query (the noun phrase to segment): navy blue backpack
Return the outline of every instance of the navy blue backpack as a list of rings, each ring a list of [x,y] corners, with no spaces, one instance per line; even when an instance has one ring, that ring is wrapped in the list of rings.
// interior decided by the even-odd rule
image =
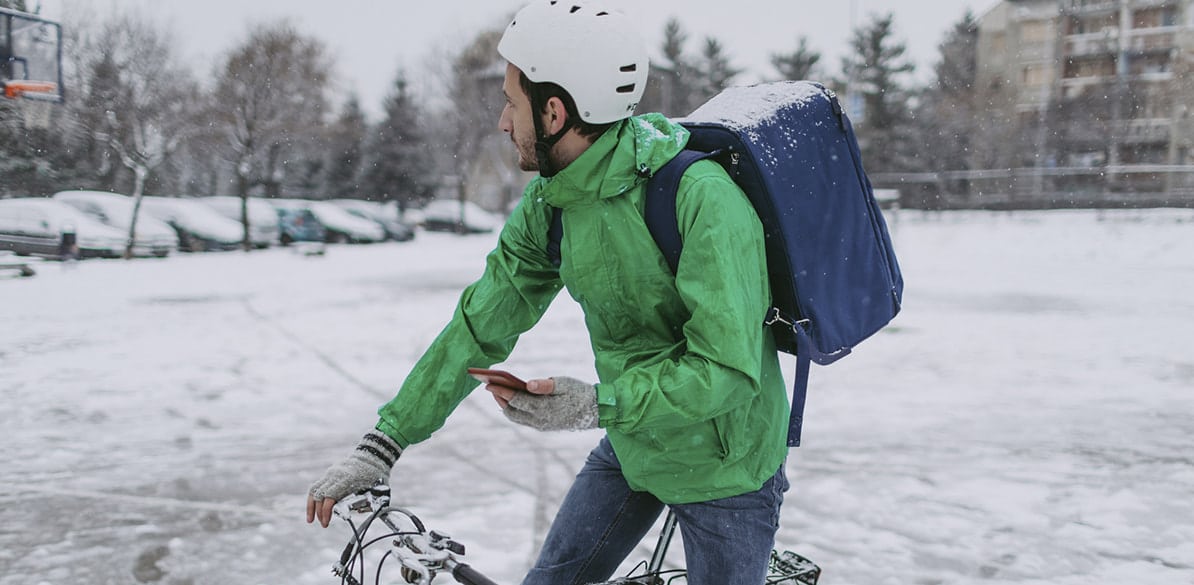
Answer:
[[[810,364],[827,365],[849,354],[853,347],[888,324],[900,310],[903,282],[885,223],[864,170],[854,130],[833,92],[819,84],[802,80],[728,88],[679,122],[692,133],[687,148],[656,172],[648,182],[644,221],[674,273],[682,250],[675,205],[680,178],[691,163],[711,157],[721,163],[750,199],[763,224],[773,305],[767,318],[778,348],[797,357],[787,445],[799,446]],[[551,230],[549,251],[556,260],[562,229],[557,209]]]

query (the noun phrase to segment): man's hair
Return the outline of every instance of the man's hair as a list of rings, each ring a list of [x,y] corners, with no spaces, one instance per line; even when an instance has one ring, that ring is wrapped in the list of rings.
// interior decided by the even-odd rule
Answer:
[[[580,135],[589,138],[595,138],[599,136],[615,123],[592,124],[583,120],[580,115],[574,99],[564,88],[557,84],[549,82],[534,83],[524,73],[520,71],[520,87],[530,99],[532,104],[537,106],[541,111],[535,114],[545,112],[548,99],[555,97],[561,100],[570,119]]]

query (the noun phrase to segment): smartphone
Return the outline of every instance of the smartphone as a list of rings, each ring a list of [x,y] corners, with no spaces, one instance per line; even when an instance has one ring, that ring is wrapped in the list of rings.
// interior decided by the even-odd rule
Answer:
[[[467,373],[478,380],[484,383],[498,385],[519,390],[526,390],[526,382],[506,371],[502,370],[478,368],[471,367],[467,369]]]

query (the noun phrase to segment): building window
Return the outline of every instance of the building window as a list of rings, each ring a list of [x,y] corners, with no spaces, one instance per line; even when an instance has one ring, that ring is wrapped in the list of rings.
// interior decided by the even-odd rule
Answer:
[[[1052,36],[1052,31],[1050,30],[1049,21],[1028,21],[1021,24],[1021,41],[1028,43],[1040,43],[1048,41]]]
[[[1115,30],[1119,28],[1118,14],[1108,14],[1106,15],[1080,16],[1076,16],[1071,19],[1069,34],[1090,34],[1103,32],[1109,29]]]
[[[1043,65],[1028,65],[1023,68],[1022,73],[1023,84],[1027,86],[1039,86],[1048,85],[1051,81],[1050,68]]]
[[[990,48],[993,54],[1003,54],[1006,50],[1006,35],[1001,31],[991,35]]]
[[[1065,65],[1065,78],[1069,79],[1080,78],[1095,78],[1115,75],[1116,69],[1116,62],[1115,58],[1098,58],[1096,59],[1068,59]]]

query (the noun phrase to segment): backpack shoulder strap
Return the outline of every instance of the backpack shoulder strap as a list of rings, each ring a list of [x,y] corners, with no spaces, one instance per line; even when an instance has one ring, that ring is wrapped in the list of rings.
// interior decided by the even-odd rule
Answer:
[[[547,252],[552,265],[558,269],[561,264],[561,245],[563,228],[562,223],[562,210],[557,207],[552,207],[552,217],[548,232],[549,241],[547,247]]]
[[[676,199],[681,178],[689,166],[698,161],[719,155],[720,151],[706,152],[691,150],[684,150],[658,170],[648,182],[644,213],[647,226],[673,273],[677,271],[682,245],[676,210]],[[797,361],[789,421],[789,429],[787,443],[789,447],[798,447],[800,442],[806,393],[811,362],[810,358],[811,342],[806,336],[798,342]],[[797,330],[804,330],[798,325]]]
[[[705,152],[690,150],[683,150],[654,173],[648,181],[644,216],[649,231],[674,274],[677,270],[682,244],[675,207],[681,177],[691,164],[716,155],[719,151]],[[562,209],[553,207],[548,233],[547,253],[552,264],[558,268],[561,262],[562,220]]]
[[[676,210],[676,200],[682,176],[693,163],[717,155],[719,151],[707,152],[686,149],[682,151],[656,171],[648,181],[645,201],[644,218],[648,229],[673,273],[676,273],[682,248],[682,240],[679,228]]]

